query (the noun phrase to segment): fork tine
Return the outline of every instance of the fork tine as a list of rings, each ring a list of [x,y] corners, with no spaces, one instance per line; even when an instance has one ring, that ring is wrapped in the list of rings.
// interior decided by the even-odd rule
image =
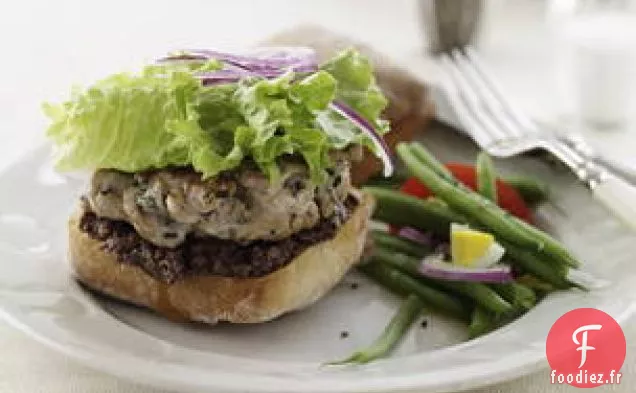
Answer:
[[[442,63],[449,73],[457,87],[457,91],[465,104],[467,109],[471,112],[473,118],[477,120],[484,132],[488,134],[492,140],[498,141],[506,139],[506,134],[480,106],[480,100],[473,88],[455,62],[451,60],[448,55],[442,55],[441,59]],[[465,125],[470,133],[472,130]]]
[[[464,63],[471,72],[478,74],[482,78],[474,77],[484,83],[485,87],[498,102],[501,110],[500,116],[493,114],[499,120],[509,119],[507,127],[511,127],[518,137],[526,137],[530,134],[539,134],[540,128],[515,105],[512,100],[507,98],[501,86],[487,69],[477,52],[474,48],[469,46],[464,49],[465,56],[462,57],[468,61]],[[549,146],[543,146],[560,159],[565,162],[572,162],[578,165],[583,165],[584,161],[583,157],[565,143],[561,141],[555,140]],[[497,105],[489,107],[490,109],[497,108]],[[516,123],[510,125],[510,121]]]
[[[482,93],[482,102],[495,118],[513,137],[520,138],[525,138],[539,133],[539,129],[532,120],[531,120],[513,105],[511,100],[507,99],[496,79],[490,76],[475,50],[470,47],[466,47],[464,56],[458,52],[454,52],[454,56],[459,67],[466,71],[472,77],[471,81],[477,85],[477,89]],[[544,141],[542,148],[548,149],[551,153],[558,157],[562,162],[571,162],[577,165],[583,165],[584,161],[580,154],[576,152],[561,141],[553,141],[548,144]]]
[[[489,89],[498,100],[502,107],[506,109],[512,119],[523,129],[536,132],[537,128],[533,122],[517,108],[507,96],[499,83],[490,75],[492,74],[482,60],[475,49],[468,45],[465,49],[466,58],[468,58],[474,69],[480,76]]]
[[[481,148],[485,148],[494,142],[494,138],[484,130],[479,121],[474,116],[472,112],[458,94],[459,87],[454,82],[454,78],[450,73],[448,64],[453,62],[444,54],[440,56],[440,64],[439,68],[444,77],[440,79],[441,84],[449,103],[454,110],[462,126],[468,130],[470,130],[469,135]]]
[[[464,74],[468,82],[473,86],[474,90],[479,97],[480,105],[491,114],[495,122],[499,123],[500,128],[507,133],[510,138],[516,138],[524,136],[526,133],[513,118],[514,114],[509,112],[502,102],[496,97],[491,88],[478,71],[468,57],[458,50],[453,50],[452,55],[458,67]]]

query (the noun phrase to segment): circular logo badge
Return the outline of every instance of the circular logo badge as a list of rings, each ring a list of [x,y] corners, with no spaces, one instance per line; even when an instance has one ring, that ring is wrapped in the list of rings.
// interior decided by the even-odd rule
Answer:
[[[593,308],[579,308],[566,313],[555,322],[548,334],[546,345],[546,355],[552,371],[552,383],[566,383],[575,387],[589,388],[603,385],[620,383],[620,370],[626,357],[626,342],[624,334],[619,324],[611,316],[604,312]]]

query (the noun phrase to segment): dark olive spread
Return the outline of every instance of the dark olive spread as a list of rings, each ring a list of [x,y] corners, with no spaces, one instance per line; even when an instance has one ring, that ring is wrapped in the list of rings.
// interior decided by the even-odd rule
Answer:
[[[209,236],[188,235],[184,241],[176,247],[170,248],[156,245],[141,237],[130,223],[99,217],[88,209],[81,217],[79,225],[81,230],[92,238],[103,242],[103,250],[116,255],[118,262],[139,266],[150,275],[166,283],[171,283],[187,276],[210,275],[229,277],[260,277],[271,273],[285,266],[310,246],[334,237],[340,223],[344,221],[358,202],[352,196],[345,201],[345,212],[337,221],[333,218],[320,220],[313,228],[301,230],[281,240],[257,240],[244,245],[235,241]]]

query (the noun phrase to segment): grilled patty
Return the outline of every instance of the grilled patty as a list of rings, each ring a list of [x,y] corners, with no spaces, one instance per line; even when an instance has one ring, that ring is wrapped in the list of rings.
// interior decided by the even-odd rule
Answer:
[[[317,243],[333,238],[337,231],[340,223],[332,219],[322,219],[313,227],[299,231],[286,238],[278,240],[258,240],[245,245],[232,240],[209,236],[199,236],[190,233],[183,242],[174,248],[158,246],[140,236],[132,225],[126,222],[100,217],[86,209],[79,223],[80,230],[92,238],[103,242],[103,249],[116,255],[118,262],[139,266],[151,276],[166,283],[171,283],[187,276],[210,275],[229,277],[258,277],[267,275],[285,266],[306,249]],[[345,213],[338,221],[346,219],[358,202],[351,196],[345,203]]]
[[[170,168],[133,174],[110,170],[98,170],[93,176],[87,196],[91,210],[101,217],[127,222],[133,226],[140,236],[158,246],[175,247],[184,242],[189,234],[207,235],[239,242],[244,244],[258,240],[281,240],[299,231],[315,227],[321,220],[340,215],[345,200],[351,188],[348,159],[342,155],[337,157],[324,182],[317,185],[312,183],[307,166],[301,161],[289,159],[282,162],[280,176],[270,181],[264,174],[252,166],[246,164],[239,168],[210,179],[202,179],[200,175],[190,168]]]

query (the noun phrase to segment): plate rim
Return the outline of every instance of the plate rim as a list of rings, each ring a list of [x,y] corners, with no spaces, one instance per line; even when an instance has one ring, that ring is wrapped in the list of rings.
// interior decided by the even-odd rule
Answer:
[[[338,380],[338,385],[323,381],[317,390],[305,389],[305,392],[323,392],[327,393],[346,392],[382,392],[393,391],[397,392],[422,391],[448,392],[479,388],[535,373],[547,368],[548,362],[538,351],[533,358],[513,367],[502,367],[489,370],[478,375],[465,374],[464,379],[456,379],[449,383],[440,382],[432,385],[426,378],[426,374],[395,377],[379,377],[367,380],[362,383]],[[48,337],[3,308],[0,302],[0,317],[10,325],[28,335],[41,344],[58,352],[94,370],[102,372],[134,382],[158,388],[184,388],[183,381],[177,382],[169,378],[159,379],[156,367],[161,366],[128,354],[118,354],[106,361],[101,361],[99,356],[72,345],[63,345]],[[227,378],[207,378],[202,380],[220,382],[212,384],[206,383],[187,385],[186,390],[203,389],[216,389],[234,392],[245,391],[246,387],[238,378]],[[248,391],[261,393],[272,392],[268,384],[259,384],[258,380],[264,377],[252,374],[253,382]],[[622,327],[635,314],[636,306],[629,308],[615,318]],[[290,381],[276,377],[281,386],[276,390],[281,393],[297,393],[297,385],[284,385]],[[125,361],[128,367],[117,367],[120,361]],[[209,377],[215,377],[214,371],[205,370]],[[306,383],[316,382],[308,379]],[[457,345],[465,345],[466,341]]]
[[[260,374],[250,375],[251,382],[248,388],[240,377],[245,374],[221,372],[215,375],[214,370],[206,369],[206,378],[186,384],[184,380],[166,377],[170,373],[157,373],[157,367],[176,368],[186,368],[185,365],[150,363],[144,359],[127,352],[122,352],[106,359],[94,355],[89,349],[69,343],[59,342],[44,331],[37,329],[22,312],[13,313],[4,301],[0,301],[0,319],[4,320],[10,325],[22,331],[42,344],[90,368],[135,382],[161,388],[194,389],[221,389],[236,391],[272,392],[271,385],[267,383],[259,384],[258,380],[269,380],[273,378]],[[364,392],[397,391],[432,391],[441,392],[462,390],[486,386],[533,373],[545,369],[548,365],[544,355],[544,350],[535,350],[532,357],[511,366],[505,362],[500,362],[498,367],[490,367],[476,375],[467,373],[457,373],[466,366],[454,369],[454,373],[462,377],[451,380],[437,379],[432,381],[428,373],[404,375],[393,377],[382,376],[363,380],[345,380],[341,379],[325,381],[324,374],[315,374],[306,379],[304,383],[321,382],[315,386],[305,387],[301,391],[340,392]],[[33,157],[33,153],[42,152],[49,147],[50,143],[41,143],[30,150],[0,172],[1,176],[26,160]],[[299,392],[296,380],[292,385],[286,378],[274,377],[279,385],[275,391],[282,392]],[[628,319],[636,313],[636,305],[632,304],[615,317],[621,325],[625,325]],[[454,348],[466,345],[472,342],[464,342],[453,346]],[[66,296],[74,296],[66,290],[62,294]],[[109,315],[120,323],[127,324],[114,316]],[[498,330],[484,337],[495,335],[503,329]],[[134,367],[121,367],[120,362],[124,363]],[[199,371],[204,371],[199,367],[195,368]],[[228,374],[235,378],[227,378]],[[438,350],[426,352],[434,353]]]

